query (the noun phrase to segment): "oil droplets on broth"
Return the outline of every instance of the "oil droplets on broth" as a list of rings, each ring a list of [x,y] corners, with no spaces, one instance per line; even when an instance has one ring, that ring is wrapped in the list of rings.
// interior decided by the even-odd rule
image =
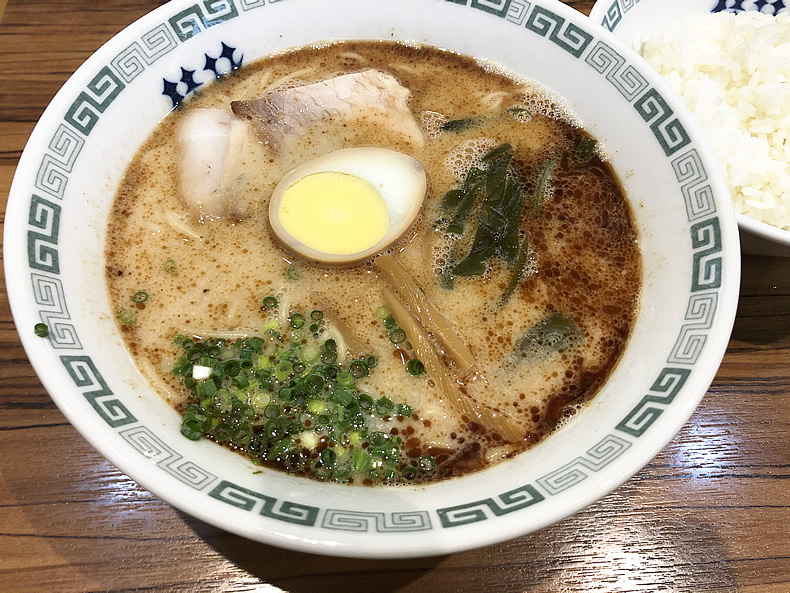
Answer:
[[[595,142],[551,95],[490,65],[434,48],[385,42],[348,42],[299,49],[264,59],[205,89],[162,122],[129,165],[110,216],[107,249],[107,284],[115,311],[135,314],[119,323],[134,361],[156,390],[183,414],[182,433],[189,438],[208,437],[245,455],[261,466],[337,483],[392,485],[436,481],[479,470],[514,456],[547,436],[595,395],[615,366],[628,339],[640,301],[641,258],[629,206]],[[337,243],[322,244],[324,184],[348,173],[368,183],[343,214],[351,223],[339,235],[353,234],[352,261],[343,265],[283,245],[285,232],[326,253],[341,251]],[[419,173],[406,192],[417,197],[410,207],[386,202],[389,183],[368,176],[361,150],[407,162]],[[323,173],[303,199],[286,232],[277,223],[282,197],[295,183]],[[322,161],[328,154],[350,155],[351,169]],[[404,222],[393,237],[381,239],[385,223]],[[380,207],[378,231],[361,211]],[[149,299],[135,304],[131,296],[144,290]],[[214,177],[205,180],[207,158]],[[200,139],[213,133],[211,148]]]

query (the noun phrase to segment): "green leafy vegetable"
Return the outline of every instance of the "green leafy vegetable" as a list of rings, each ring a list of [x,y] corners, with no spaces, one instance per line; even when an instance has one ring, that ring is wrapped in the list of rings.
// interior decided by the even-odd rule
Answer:
[[[464,231],[466,220],[474,206],[478,196],[485,186],[485,175],[483,171],[473,166],[468,172],[465,178],[463,186],[460,190],[450,190],[445,196],[443,204],[446,208],[455,207],[456,211],[453,218],[447,228],[447,232],[452,234],[461,235]]]
[[[510,280],[500,300],[500,306],[504,304],[508,301],[519,284],[522,276],[527,267],[529,254],[529,235],[525,234],[524,238],[521,243],[517,257],[513,269]]]
[[[579,141],[573,151],[569,156],[569,162],[570,166],[578,167],[588,163],[594,154],[597,144],[595,139],[584,135]]]
[[[445,131],[456,132],[468,129],[475,126],[480,122],[475,118],[461,118],[463,119],[449,120],[443,123],[440,127],[440,131]]]
[[[548,193],[547,188],[548,182],[557,162],[557,156],[551,156],[544,165],[538,177],[533,195],[533,208],[539,212],[542,208]]]
[[[557,311],[552,311],[546,315],[535,325],[531,328],[516,342],[515,351],[518,355],[531,359],[542,359],[554,352],[564,351],[583,341],[583,335],[579,327],[572,319]]]
[[[455,276],[474,276],[484,274],[487,268],[486,261],[497,252],[508,262],[514,259],[518,244],[518,228],[523,202],[523,195],[517,182],[508,176],[508,170],[513,156],[510,144],[502,144],[483,157],[483,161],[490,163],[485,175],[484,197],[478,215],[478,227],[469,253],[452,271]]]

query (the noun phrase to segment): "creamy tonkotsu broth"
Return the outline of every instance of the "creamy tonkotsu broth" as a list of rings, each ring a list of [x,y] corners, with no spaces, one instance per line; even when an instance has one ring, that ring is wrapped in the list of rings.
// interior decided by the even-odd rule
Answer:
[[[638,308],[642,262],[630,209],[609,166],[602,162],[592,140],[552,96],[491,66],[438,49],[387,42],[347,42],[300,49],[255,62],[200,91],[161,122],[128,167],[110,216],[106,255],[108,291],[125,340],[136,364],[157,391],[185,416],[186,436],[214,438],[265,466],[315,478],[357,484],[391,484],[441,480],[491,466],[536,444],[589,401],[607,378],[626,345]],[[308,263],[284,250],[269,231],[268,204],[275,185],[291,168],[330,151],[361,146],[387,147],[413,156],[424,166],[428,190],[417,222],[385,255],[345,268]],[[261,132],[250,114],[232,115],[231,103],[371,69],[392,75],[410,94],[407,105],[423,137],[403,133],[402,124],[381,123],[389,116],[356,109],[353,116],[324,117],[276,138]],[[182,123],[194,110],[219,107],[243,125],[231,196],[217,215],[185,203],[204,181],[184,173]],[[483,202],[496,205],[495,172],[496,164],[525,196],[506,244],[486,245],[486,232],[507,227]],[[431,316],[439,311],[473,360],[457,355],[426,320],[424,311],[388,279],[387,269],[410,276],[414,298],[428,297]],[[458,203],[446,193],[463,187],[473,166],[492,188],[478,193],[458,235]],[[430,348],[441,369],[432,367],[425,349]],[[474,261],[466,257],[474,250],[486,252]],[[401,315],[418,317],[412,328]]]

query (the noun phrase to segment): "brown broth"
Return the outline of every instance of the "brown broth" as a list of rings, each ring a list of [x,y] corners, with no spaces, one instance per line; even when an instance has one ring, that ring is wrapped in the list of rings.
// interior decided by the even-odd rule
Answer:
[[[179,350],[173,343],[174,334],[210,335],[231,329],[259,334],[272,313],[261,310],[261,298],[276,293],[292,310],[307,313],[328,304],[369,345],[380,364],[364,382],[365,390],[413,406],[413,418],[395,419],[386,429],[402,436],[411,459],[430,453],[438,461],[437,471],[420,479],[439,480],[475,471],[508,458],[540,441],[593,397],[614,368],[626,344],[639,306],[641,258],[630,208],[610,167],[596,154],[582,167],[567,157],[585,135],[559,101],[537,87],[468,58],[437,49],[385,42],[349,42],[292,51],[255,62],[224,80],[204,88],[159,125],[131,163],[120,186],[108,226],[106,282],[115,311],[135,310],[137,322],[120,326],[133,359],[157,391],[176,408],[182,409],[189,393],[169,369]],[[448,409],[430,376],[411,377],[404,369],[404,355],[390,344],[375,310],[382,305],[382,282],[371,261],[345,270],[306,264],[285,253],[271,237],[267,222],[268,199],[279,178],[296,165],[328,151],[360,145],[383,146],[408,152],[424,165],[430,187],[422,214],[411,231],[390,252],[416,279],[424,292],[454,325],[477,358],[477,373],[461,381],[465,394],[511,417],[525,438],[513,444]],[[425,146],[419,150],[369,129],[314,136],[296,152],[278,156],[262,142],[250,147],[242,215],[192,225],[194,237],[173,229],[173,214],[184,210],[177,181],[180,151],[175,132],[185,111],[259,97],[262,87],[296,71],[299,75],[286,83],[293,86],[372,67],[391,73],[411,91],[410,108],[427,133]],[[446,191],[459,185],[465,171],[493,146],[510,142],[515,154],[513,165],[528,197],[534,190],[536,178],[549,155],[560,155],[550,181],[550,196],[537,212],[525,209],[520,226],[530,237],[530,262],[518,289],[504,305],[497,304],[513,270],[495,257],[483,277],[456,278],[452,289],[443,288],[439,276],[449,260],[469,247],[470,239],[449,240],[441,230],[446,213],[439,206]],[[584,337],[581,343],[534,363],[515,351],[520,337],[554,311],[574,320]],[[456,132],[438,131],[436,120],[483,117],[483,123]],[[516,105],[532,112],[530,121],[518,122],[505,111]],[[132,305],[130,296],[143,289],[150,296],[145,304]],[[167,261],[175,262],[175,274],[164,270]],[[287,280],[289,268],[299,279]]]

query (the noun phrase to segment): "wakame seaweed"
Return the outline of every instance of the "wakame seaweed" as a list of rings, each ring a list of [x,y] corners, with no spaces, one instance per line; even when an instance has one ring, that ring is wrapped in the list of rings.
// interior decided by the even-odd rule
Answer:
[[[536,324],[524,333],[522,337],[517,340],[515,347],[515,353],[520,356],[528,358],[544,358],[554,352],[559,352],[570,348],[579,343],[583,338],[583,334],[574,320],[557,311],[552,311],[547,314]]]

